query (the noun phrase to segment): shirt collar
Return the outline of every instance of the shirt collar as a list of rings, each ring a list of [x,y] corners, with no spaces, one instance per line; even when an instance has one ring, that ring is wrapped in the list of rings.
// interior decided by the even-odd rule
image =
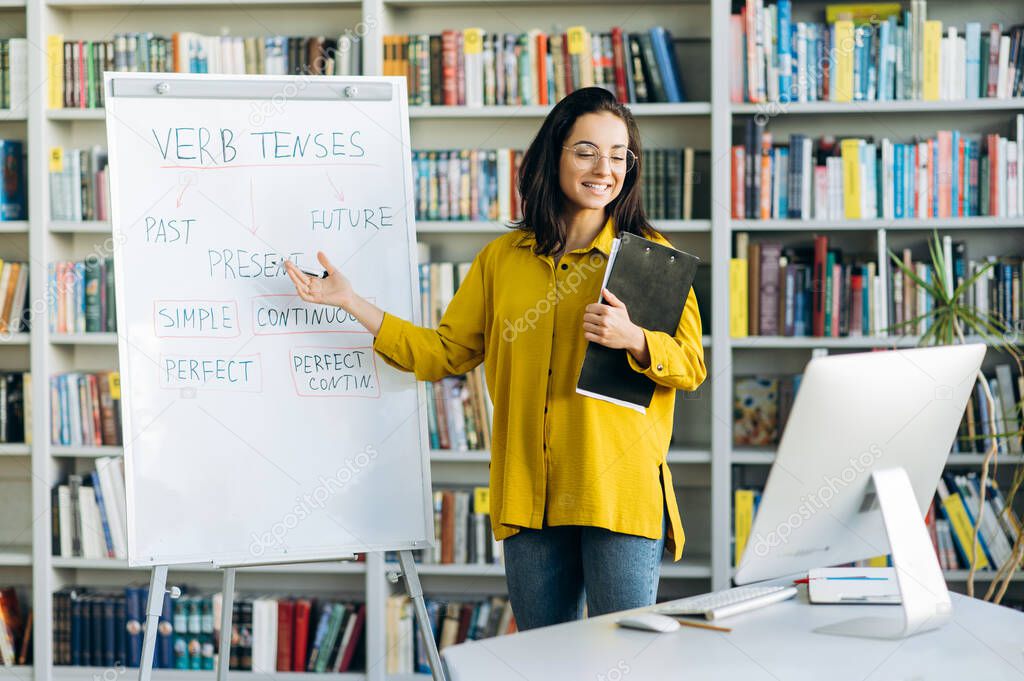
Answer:
[[[612,244],[617,235],[612,218],[609,216],[604,226],[588,246],[572,251],[573,253],[578,252],[586,253],[595,248],[600,251],[607,257],[610,255]],[[535,234],[531,231],[526,231],[517,244],[520,247],[532,247],[536,242]]]

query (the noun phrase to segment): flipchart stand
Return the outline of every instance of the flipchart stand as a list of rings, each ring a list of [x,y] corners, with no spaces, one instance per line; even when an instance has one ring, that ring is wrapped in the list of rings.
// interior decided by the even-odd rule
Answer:
[[[393,583],[404,577],[406,592],[413,602],[419,630],[423,644],[426,648],[434,681],[448,681],[441,664],[439,653],[425,604],[422,590],[411,550],[402,550],[398,552],[400,562],[399,570],[389,570],[387,577]],[[145,619],[143,648],[137,681],[151,681],[159,617],[163,606],[167,579],[168,565],[152,567]],[[223,570],[222,593],[221,631],[216,669],[216,681],[227,681],[229,669],[233,605],[236,571],[240,567],[252,567],[256,564],[247,563],[243,565],[218,565],[217,568]],[[172,598],[176,598],[180,593],[176,586],[171,588]],[[354,556],[349,555],[334,560],[353,560]],[[282,563],[266,563],[276,565]],[[324,562],[319,560],[310,562]]]

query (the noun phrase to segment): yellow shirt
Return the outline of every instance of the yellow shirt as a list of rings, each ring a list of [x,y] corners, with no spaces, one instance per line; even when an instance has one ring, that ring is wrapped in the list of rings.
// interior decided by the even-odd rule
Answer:
[[[494,405],[490,473],[490,519],[495,538],[501,540],[517,533],[520,527],[541,528],[546,518],[548,525],[586,525],[654,539],[660,538],[663,503],[668,513],[667,549],[679,560],[685,537],[666,458],[673,426],[675,390],[695,390],[706,377],[700,317],[692,290],[674,335],[644,329],[652,363],[645,370],[629,355],[629,365],[657,383],[647,414],[575,393],[575,387],[588,342],[583,336],[582,319],[586,305],[597,302],[615,230],[610,218],[590,245],[564,254],[556,267],[552,257],[533,254],[534,234],[518,229],[491,241],[477,254],[436,329],[423,328],[386,312],[373,348],[391,367],[414,372],[418,380],[432,381],[469,371],[483,360],[487,387]],[[660,234],[655,240],[668,244]]]

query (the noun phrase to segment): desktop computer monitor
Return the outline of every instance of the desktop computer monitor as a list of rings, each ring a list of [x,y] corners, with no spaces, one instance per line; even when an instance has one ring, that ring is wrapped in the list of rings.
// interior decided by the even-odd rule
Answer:
[[[763,581],[892,553],[905,605],[917,601],[908,589],[950,600],[922,519],[935,491],[977,377],[986,347],[981,344],[823,356],[812,359],[806,367],[734,579],[737,584]],[[884,518],[880,492],[889,502]],[[944,606],[926,603],[927,610]]]

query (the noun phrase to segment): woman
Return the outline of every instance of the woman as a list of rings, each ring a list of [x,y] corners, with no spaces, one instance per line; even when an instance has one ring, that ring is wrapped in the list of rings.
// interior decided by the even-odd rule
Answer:
[[[509,596],[520,631],[581,618],[584,594],[591,615],[650,605],[655,601],[662,553],[666,545],[678,561],[685,540],[666,459],[673,423],[675,389],[695,390],[706,376],[696,299],[691,291],[674,335],[643,329],[632,323],[625,305],[600,285],[614,236],[627,231],[668,244],[648,223],[641,204],[639,132],[631,113],[603,88],[590,87],[572,93],[553,108],[526,153],[517,179],[524,215],[512,231],[487,244],[475,258],[435,331],[418,326],[381,310],[357,294],[348,280],[319,252],[318,256],[329,276],[317,280],[286,264],[299,296],[307,302],[337,305],[354,316],[375,336],[374,349],[389,364],[428,382],[468,371],[482,361],[494,407],[490,476],[492,530],[504,547]],[[575,386],[588,341],[627,351],[630,366],[657,384],[647,414],[575,393]],[[608,304],[596,303],[603,292]]]

